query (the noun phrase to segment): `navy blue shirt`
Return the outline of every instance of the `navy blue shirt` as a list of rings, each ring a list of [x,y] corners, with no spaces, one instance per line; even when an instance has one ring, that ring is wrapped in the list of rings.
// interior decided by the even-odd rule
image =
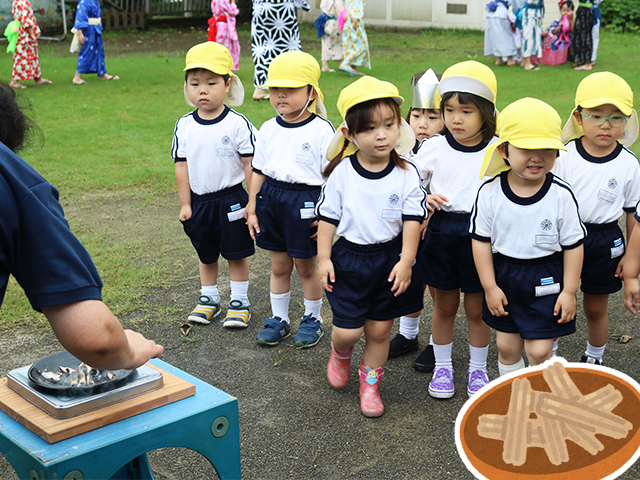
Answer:
[[[42,307],[63,305],[79,301],[94,299],[101,300],[102,281],[88,252],[71,231],[59,201],[59,192],[29,165],[0,142],[0,305],[4,298],[10,273],[14,276],[25,292],[33,308],[38,310]]]

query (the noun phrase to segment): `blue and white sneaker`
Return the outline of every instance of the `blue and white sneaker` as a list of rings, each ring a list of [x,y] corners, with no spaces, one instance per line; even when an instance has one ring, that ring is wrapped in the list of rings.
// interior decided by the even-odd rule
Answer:
[[[280,340],[289,336],[290,332],[289,324],[281,319],[282,318],[275,316],[277,317],[266,318],[263,327],[263,331],[258,334],[256,338],[257,343],[261,345],[266,345],[273,346],[278,344]]]
[[[203,324],[207,324],[211,323],[212,319],[221,313],[220,302],[209,295],[201,295],[197,305],[193,311],[189,314],[188,319],[190,321]]]
[[[319,342],[323,335],[323,331],[321,327],[321,322],[310,314],[305,316],[301,319],[298,331],[294,338],[294,346],[301,348],[309,348],[316,345]]]

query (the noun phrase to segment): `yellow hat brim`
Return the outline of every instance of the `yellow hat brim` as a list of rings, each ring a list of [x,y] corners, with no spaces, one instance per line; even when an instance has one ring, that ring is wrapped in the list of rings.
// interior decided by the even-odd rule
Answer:
[[[487,147],[480,172],[479,178],[489,177],[493,177],[504,171],[512,169],[506,162],[500,153],[497,148],[502,143],[496,142]],[[527,150],[546,149],[567,150],[564,144],[558,140],[550,138],[528,138],[515,140],[508,142],[515,147]]]

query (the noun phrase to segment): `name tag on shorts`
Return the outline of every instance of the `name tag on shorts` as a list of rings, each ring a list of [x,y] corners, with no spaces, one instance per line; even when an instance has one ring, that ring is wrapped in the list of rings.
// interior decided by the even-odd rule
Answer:
[[[236,205],[231,206],[231,212],[227,212],[229,222],[238,221],[236,220],[244,219],[244,216],[245,208],[240,208],[240,204],[236,204]]]
[[[625,248],[621,238],[614,241],[614,247],[611,248],[611,259],[616,258],[621,256],[624,254]]]
[[[558,234],[537,234],[536,236],[535,234],[534,244],[537,245],[554,245],[558,243]]]
[[[314,157],[305,155],[298,154],[297,156],[296,154],[296,162],[299,163],[307,165],[313,165],[314,161]]]
[[[400,209],[382,209],[381,218],[385,219],[394,220],[398,220],[402,219],[402,210]]]
[[[220,147],[218,148],[217,149],[217,156],[222,157],[233,156],[234,154],[234,150],[230,148]]]
[[[598,190],[597,198],[606,201],[610,203],[614,203],[615,200],[617,196],[618,195],[614,193],[603,189]]]
[[[315,209],[314,207],[306,207],[300,209],[300,218],[303,219],[312,219],[316,218]]]
[[[539,297],[556,294],[560,293],[560,284],[555,282],[554,281],[553,277],[547,277],[540,280],[541,285],[535,287],[535,296]]]

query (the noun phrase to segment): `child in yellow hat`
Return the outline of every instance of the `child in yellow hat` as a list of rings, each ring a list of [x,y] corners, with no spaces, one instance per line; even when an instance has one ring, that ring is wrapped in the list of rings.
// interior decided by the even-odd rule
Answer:
[[[262,87],[269,87],[269,100],[278,115],[263,124],[257,136],[255,156],[252,162],[253,173],[249,190],[250,196],[247,212],[247,225],[258,246],[269,251],[272,266],[270,282],[272,317],[265,319],[263,331],[259,333],[256,340],[259,345],[273,346],[290,334],[289,308],[291,280],[294,265],[300,277],[303,289],[305,312],[294,338],[294,346],[305,348],[317,345],[323,334],[321,323],[322,288],[317,272],[317,247],[315,239],[316,220],[314,209],[323,181],[322,172],[327,163],[324,153],[334,133],[334,128],[326,118],[322,93],[319,87],[320,69],[317,61],[309,54],[298,51],[289,51],[277,56],[269,66],[267,82]]]
[[[184,95],[188,104],[196,109],[176,121],[171,152],[175,163],[175,174],[181,209],[179,218],[198,255],[201,290],[197,306],[188,317],[188,321],[207,324],[221,312],[218,288],[218,259],[221,254],[228,261],[231,293],[229,306],[223,325],[227,327],[247,327],[250,317],[248,294],[249,268],[247,257],[254,253],[254,245],[244,222],[244,210],[249,198],[241,182],[251,180],[250,162],[254,154],[255,136],[254,128],[247,118],[228,107],[242,105],[244,92],[240,79],[232,72],[233,60],[227,48],[213,41],[193,46],[186,55]]]
[[[578,204],[569,184],[550,173],[559,151],[565,149],[560,137],[561,125],[560,117],[552,107],[537,99],[524,98],[507,106],[497,118],[500,143],[491,145],[487,150],[480,177],[496,175],[479,188],[472,212],[470,227],[474,260],[484,291],[483,320],[496,331],[500,376],[525,367],[522,357],[523,346],[530,365],[539,365],[553,356],[553,345],[557,337],[575,333],[576,298],[583,255],[583,242],[586,232],[578,211]]]
[[[327,369],[328,382],[336,389],[344,388],[348,382],[353,348],[364,333],[365,339],[364,353],[359,366],[361,412],[368,417],[377,417],[385,412],[378,390],[388,352],[390,335],[394,317],[418,311],[422,308],[422,282],[412,280],[413,267],[420,235],[420,226],[426,215],[426,194],[415,166],[401,157],[413,147],[415,138],[410,126],[402,119],[400,109],[403,100],[395,86],[366,75],[343,89],[338,100],[338,108],[344,119],[327,152],[330,162],[324,173],[327,179],[316,208],[319,219],[318,234],[319,273],[333,312],[332,350]],[[334,232],[339,238],[333,245]]]
[[[620,217],[626,213],[627,235],[634,229],[633,211],[640,197],[640,170],[636,156],[626,148],[636,140],[638,133],[637,113],[633,110],[633,93],[627,82],[617,75],[609,72],[598,72],[585,77],[578,86],[575,99],[575,107],[563,131],[563,141],[567,142],[567,151],[558,158],[556,174],[570,183],[576,194],[580,208],[580,213],[589,233],[585,241],[585,258],[581,278],[581,289],[583,293],[583,306],[588,326],[588,343],[582,362],[601,364],[608,336],[609,321],[607,311],[609,295],[622,288],[621,275],[626,270],[624,236],[618,224]]]
[[[429,194],[429,206],[436,211],[430,216],[424,241],[418,256],[418,266],[423,282],[433,288],[434,310],[431,321],[432,359],[422,355],[424,364],[435,365],[428,393],[435,398],[450,398],[455,394],[452,357],[454,325],[460,301],[460,292],[464,292],[464,306],[468,324],[470,361],[467,371],[467,394],[471,395],[489,382],[486,362],[491,329],[482,321],[482,287],[473,263],[470,238],[468,232],[469,218],[476,192],[482,183],[477,174],[487,148],[495,141],[495,104],[497,93],[497,80],[490,68],[476,61],[466,61],[451,66],[443,73],[438,89],[445,127],[445,133],[424,141],[412,159],[418,166],[425,186]]]

